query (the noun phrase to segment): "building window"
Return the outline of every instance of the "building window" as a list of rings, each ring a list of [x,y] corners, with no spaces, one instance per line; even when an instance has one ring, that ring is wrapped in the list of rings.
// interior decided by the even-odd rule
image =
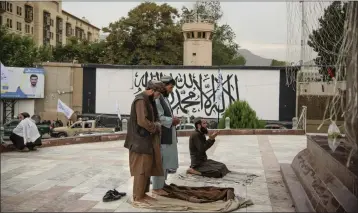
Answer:
[[[3,19],[1,15],[0,16],[0,26],[3,25]]]
[[[30,25],[26,24],[25,25],[25,33],[29,34],[30,32]]]
[[[72,31],[71,24],[70,23],[66,23],[66,35],[67,37],[72,36]]]
[[[50,32],[50,36],[52,40],[54,37],[54,36],[53,32]]]
[[[54,20],[52,19],[50,19],[50,26],[54,26]]]
[[[7,2],[7,11],[12,13],[12,9],[13,7],[12,3]]]
[[[18,31],[22,31],[22,24],[19,22],[17,22],[17,29]]]
[[[11,19],[7,19],[7,24],[5,25],[9,28],[12,28],[12,20]]]
[[[61,33],[62,34],[63,27],[63,23],[62,18],[56,17],[56,31],[57,33]]]
[[[31,34],[33,34],[33,27],[31,27]]]
[[[33,20],[33,8],[31,6],[27,5],[25,5],[25,20],[27,23],[31,23]]]
[[[17,7],[17,15],[22,16],[22,7],[18,6]]]
[[[7,9],[7,2],[3,1],[1,1],[0,4],[0,12],[5,12]]]
[[[206,32],[203,32],[202,34],[202,38],[206,38]]]
[[[87,40],[90,41],[91,41],[92,37],[92,34],[89,32],[87,32]]]

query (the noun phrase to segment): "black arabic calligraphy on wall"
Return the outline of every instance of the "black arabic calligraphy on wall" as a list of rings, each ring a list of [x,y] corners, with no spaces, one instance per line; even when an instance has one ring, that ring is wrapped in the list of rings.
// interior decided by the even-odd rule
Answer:
[[[180,110],[184,114],[195,114],[203,111],[206,116],[210,117],[218,112],[223,113],[227,106],[239,99],[238,78],[236,74],[222,74],[223,77],[222,82],[223,90],[220,108],[217,107],[215,97],[215,93],[217,86],[217,77],[213,74],[202,74],[190,73],[166,74],[174,78],[176,82],[176,86],[174,92],[168,97],[173,110],[176,114],[180,114]],[[148,81],[154,79],[159,80],[164,74],[161,72],[147,72],[141,73],[135,72],[134,86],[136,90],[134,94],[141,92],[146,85]]]

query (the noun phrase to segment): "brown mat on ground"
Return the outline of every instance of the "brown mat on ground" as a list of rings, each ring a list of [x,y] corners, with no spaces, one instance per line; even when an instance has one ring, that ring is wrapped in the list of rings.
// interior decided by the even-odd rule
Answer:
[[[138,208],[142,208],[154,210],[165,211],[177,211],[200,212],[231,212],[236,210],[240,208],[243,208],[247,206],[253,205],[252,201],[244,199],[245,198],[235,197],[234,199],[225,201],[219,201],[208,203],[194,203],[182,200],[164,197],[160,196],[156,196],[157,201],[151,201],[147,203],[131,202],[129,199],[127,202],[132,204],[133,207]]]
[[[169,184],[171,185],[165,185],[163,189],[165,191],[170,195],[165,196],[165,197],[183,200],[195,203],[205,203],[218,201],[220,200],[225,201],[234,199],[235,197],[234,189],[232,188],[223,188],[211,186],[200,187],[178,186],[174,184]]]
[[[198,187],[178,186],[174,184],[169,184],[171,185],[166,185],[163,189],[170,195],[164,196],[156,196],[157,201],[151,201],[148,203],[143,203],[133,202],[132,205],[138,208],[144,208],[156,210],[171,211],[180,211],[203,212],[207,211],[216,212],[230,212],[240,208],[248,206],[253,204],[251,200],[247,200],[238,196],[235,196],[234,189],[232,188],[223,188],[211,186],[209,187]]]

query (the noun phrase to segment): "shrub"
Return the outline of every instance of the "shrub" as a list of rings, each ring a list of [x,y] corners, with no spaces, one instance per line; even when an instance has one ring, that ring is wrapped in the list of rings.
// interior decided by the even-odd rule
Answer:
[[[257,129],[264,128],[265,126],[265,122],[259,119],[258,118],[255,111],[252,109],[246,101],[236,101],[228,107],[225,111],[223,116],[220,120],[219,125],[219,129],[224,129],[225,127],[225,118],[228,117],[230,118],[230,128],[233,129]]]

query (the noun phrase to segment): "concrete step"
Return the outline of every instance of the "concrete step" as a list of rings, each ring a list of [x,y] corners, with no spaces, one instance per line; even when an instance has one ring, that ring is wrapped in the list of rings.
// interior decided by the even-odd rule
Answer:
[[[303,187],[299,181],[290,164],[280,164],[280,168],[283,179],[295,206],[296,212],[315,212],[315,211]]]

